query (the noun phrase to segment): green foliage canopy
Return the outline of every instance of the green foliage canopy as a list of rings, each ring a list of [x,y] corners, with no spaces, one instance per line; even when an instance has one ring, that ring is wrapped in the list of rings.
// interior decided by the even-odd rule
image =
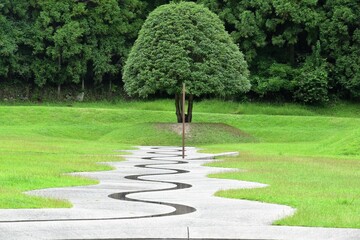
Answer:
[[[320,99],[360,99],[360,5],[358,0],[306,0],[302,1],[276,0],[253,0],[249,1],[227,0],[187,0],[188,4],[201,3],[217,14],[224,23],[226,29],[243,53],[251,72],[251,90],[246,96],[257,99],[288,101],[294,100],[305,103],[316,102]],[[63,85],[79,85],[80,81],[89,88],[103,89],[104,84],[109,83],[109,89],[115,84],[122,85],[122,75],[128,54],[148,13],[159,6],[168,4],[171,0],[93,0],[83,1],[65,0],[61,1],[51,0],[1,0],[0,5],[0,84],[5,86],[10,85],[21,89],[25,88],[34,90],[34,86]],[[167,90],[172,93],[179,89],[172,89],[169,85],[186,81],[193,93],[198,95],[200,89],[208,94],[225,94],[227,85],[231,91],[235,90],[231,84],[217,84],[216,79],[235,79],[231,75],[232,70],[227,70],[225,65],[236,66],[223,57],[227,51],[220,50],[224,55],[218,55],[212,50],[207,51],[212,44],[221,49],[223,45],[201,39],[211,33],[212,29],[221,29],[215,25],[203,30],[204,23],[191,25],[188,21],[183,23],[169,27],[170,33],[157,28],[156,32],[164,31],[158,36],[150,35],[159,40],[155,50],[166,49],[159,53],[163,55],[173,54],[173,59],[160,57],[149,58],[153,65],[160,66],[157,72],[144,68],[142,72],[148,71],[161,77],[148,86],[140,82],[142,92],[133,95],[144,96]],[[312,64],[313,49],[318,41],[321,47],[318,57],[324,63],[320,65]],[[214,56],[224,63],[212,68],[209,59]],[[165,20],[179,21],[180,17],[157,15]],[[168,63],[176,59],[182,59],[172,67],[168,64],[162,65],[160,59]],[[166,44],[173,46],[172,41],[178,43],[178,49],[168,48]],[[195,15],[187,20],[198,17],[202,20],[208,17]],[[161,20],[159,26],[168,27],[166,23]],[[179,32],[184,36],[181,40],[177,39]],[[154,21],[146,25],[156,26]],[[201,34],[190,37],[196,31]],[[173,2],[183,2],[186,0],[173,0]],[[314,87],[319,90],[309,93]],[[153,91],[154,83],[158,90]]]
[[[263,55],[265,50],[267,56],[279,51],[283,58],[287,58],[294,63],[295,53],[293,48],[298,44],[310,46],[316,43],[318,29],[317,26],[321,20],[321,16],[317,10],[317,5],[316,1],[265,0],[240,1],[236,0],[221,1],[217,0],[198,0],[220,15],[220,18],[225,21],[230,32],[236,43],[239,43],[241,49],[244,53],[248,62],[253,62],[254,65],[258,64],[255,57]],[[303,40],[299,36],[301,34],[306,36]]]
[[[190,2],[182,2],[163,5],[154,10],[146,20],[132,49],[124,69],[123,79],[125,84],[125,89],[129,95],[143,97],[162,92],[169,94],[175,94],[180,92],[182,83],[186,83],[188,93],[198,96],[203,95],[217,95],[222,96],[235,94],[248,91],[250,87],[247,65],[242,54],[232,40],[218,17],[203,6]]]
[[[347,94],[354,98],[360,98],[360,25],[360,6],[359,1],[343,0],[334,0],[332,1],[326,1],[323,11],[325,18],[321,25],[320,32],[322,45],[332,68],[331,77],[334,79],[339,92],[345,88],[346,92],[342,94]]]
[[[58,85],[69,83],[78,83],[85,78],[91,78],[90,80],[97,84],[101,82],[105,76],[108,80],[120,77],[122,66],[143,22],[143,14],[146,4],[139,0],[103,0],[80,1],[66,0],[62,1],[50,0],[35,1],[9,0],[4,0],[0,5],[0,76],[11,81],[19,80],[31,83],[41,87],[47,84],[54,84]]]

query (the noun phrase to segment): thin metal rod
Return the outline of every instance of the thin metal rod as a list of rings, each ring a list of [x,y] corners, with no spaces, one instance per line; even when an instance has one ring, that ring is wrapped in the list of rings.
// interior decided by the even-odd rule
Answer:
[[[183,83],[183,87],[182,102],[182,157],[184,160],[185,156],[185,91],[186,91],[185,87],[185,83]]]

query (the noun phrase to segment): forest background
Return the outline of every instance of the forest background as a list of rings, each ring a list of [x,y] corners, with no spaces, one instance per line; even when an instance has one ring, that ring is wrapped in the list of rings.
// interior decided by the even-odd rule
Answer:
[[[157,7],[171,1],[161,0],[148,1],[140,0],[0,0],[0,101],[42,101],[83,99],[94,100],[127,96],[123,90],[122,71],[129,52],[137,37],[138,32],[149,13]],[[257,101],[293,101],[308,104],[323,104],[340,99],[356,101],[360,100],[360,6],[358,0],[253,0],[249,1],[229,0],[199,0],[193,1],[204,5],[217,14],[224,23],[226,29],[244,54],[250,70],[251,90],[245,95],[229,97],[234,100]],[[158,95],[153,97],[168,97]]]

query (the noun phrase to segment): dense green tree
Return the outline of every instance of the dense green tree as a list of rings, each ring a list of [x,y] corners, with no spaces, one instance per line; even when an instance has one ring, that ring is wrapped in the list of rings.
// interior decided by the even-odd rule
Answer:
[[[84,83],[85,77],[92,77],[94,85],[103,81],[104,76],[108,77],[111,84],[111,77],[119,76],[123,63],[140,27],[143,21],[138,17],[144,4],[139,1],[96,0],[88,1],[79,1],[67,0],[63,1],[49,0],[39,2],[40,13],[35,25],[36,32],[35,36],[34,51],[36,55],[35,66],[35,82],[40,86],[49,83],[54,83],[58,85],[58,94],[60,94],[60,86],[65,83],[77,83],[82,82],[82,90],[84,90]]]
[[[307,55],[311,54],[312,48],[319,37],[319,26],[324,17],[321,11],[321,4],[319,1],[265,0],[239,1],[233,0],[224,1],[214,0],[199,0],[218,14],[225,23],[227,29],[231,34],[233,38],[245,55],[246,59],[249,63],[252,74],[251,80],[252,84],[252,89],[251,93],[257,97],[276,100],[293,100],[293,83],[296,69],[301,66]]]
[[[216,15],[201,5],[189,2],[180,2],[160,6],[151,13],[145,22],[133,47],[125,65],[123,79],[125,83],[125,89],[130,96],[146,97],[158,93],[165,93],[171,95],[175,95],[176,111],[178,122],[181,122],[180,96],[182,83],[186,83],[189,101],[187,121],[192,122],[192,108],[193,96],[210,95],[226,96],[248,91],[250,87],[248,76],[247,65],[242,54],[226,32],[222,23]]]
[[[0,32],[5,31],[0,34],[0,38],[3,38],[5,45],[11,46],[12,51],[7,51],[6,56],[7,57],[1,58],[2,63],[1,66],[5,66],[7,79],[14,83],[18,84],[22,83],[26,85],[26,98],[29,97],[30,86],[33,76],[33,68],[34,57],[32,53],[32,45],[33,25],[36,14],[34,10],[35,1],[31,0],[30,1],[12,0],[4,0],[0,6],[0,10],[2,21],[4,20],[4,16],[6,16],[5,23],[0,23],[1,28]]]
[[[85,16],[86,11],[85,7],[85,3],[81,3],[70,0],[61,1],[49,0],[39,2],[40,13],[35,25],[36,31],[34,45],[34,52],[37,58],[35,62],[35,82],[40,86],[48,82],[58,85],[58,93],[59,97],[62,84],[71,82],[75,83],[79,83],[82,77],[86,74],[87,68],[88,55],[85,54],[88,49],[84,43],[84,37],[87,30],[81,21]]]
[[[251,63],[256,59],[257,56],[263,57],[263,55],[271,56],[278,59],[278,62],[284,63],[288,62],[295,66],[296,52],[301,52],[305,46],[308,46],[308,50],[311,51],[311,46],[316,43],[318,32],[318,25],[322,18],[318,11],[318,5],[317,1],[310,0],[306,1],[282,0],[260,0],[246,1],[230,0],[226,1],[212,0],[198,0],[220,15],[220,18],[225,22],[228,30],[245,55],[247,60]],[[259,64],[255,61],[254,65]]]
[[[102,82],[105,75],[109,78],[110,88],[111,90],[111,79],[116,77],[121,78],[121,70],[130,49],[137,36],[137,34],[143,22],[142,15],[146,4],[138,0],[121,0],[123,1],[111,0],[104,1],[102,0],[96,0],[86,5],[87,12],[85,24],[89,30],[86,35],[86,43],[90,48],[91,71],[96,83]]]
[[[10,65],[15,53],[17,49],[17,45],[16,43],[14,29],[12,23],[4,16],[0,14],[0,68],[0,76],[4,78],[4,80],[8,76],[10,69]]]
[[[334,85],[340,93],[342,92],[352,98],[360,98],[360,24],[360,6],[359,1],[351,0],[328,0],[324,5],[323,11],[326,16],[325,20],[321,23],[321,37],[320,39],[326,55],[332,66],[331,76],[335,81]]]

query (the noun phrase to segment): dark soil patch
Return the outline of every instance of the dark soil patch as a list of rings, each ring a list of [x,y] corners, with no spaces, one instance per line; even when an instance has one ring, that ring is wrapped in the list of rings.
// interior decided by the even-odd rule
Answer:
[[[186,125],[185,129],[187,142],[190,144],[210,144],[231,143],[252,142],[256,142],[256,138],[245,132],[239,129],[229,125],[221,123],[191,123]],[[182,124],[176,123],[156,123],[155,126],[158,130],[162,131],[166,131],[175,133],[180,136],[182,135]]]

